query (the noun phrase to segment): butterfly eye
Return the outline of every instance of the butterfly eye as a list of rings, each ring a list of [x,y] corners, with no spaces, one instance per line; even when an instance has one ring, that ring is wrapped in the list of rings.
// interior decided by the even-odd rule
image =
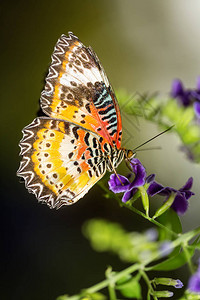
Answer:
[[[132,159],[135,155],[135,153],[131,150],[127,150],[127,155],[126,153],[127,159]]]

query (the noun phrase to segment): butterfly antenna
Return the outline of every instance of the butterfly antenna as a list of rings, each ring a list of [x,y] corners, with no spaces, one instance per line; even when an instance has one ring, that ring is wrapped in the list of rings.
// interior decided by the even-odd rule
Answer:
[[[160,146],[156,147],[151,147],[143,149],[140,149],[136,151],[138,152],[151,150],[160,150],[163,148]]]
[[[133,149],[133,152],[136,152],[134,151],[141,147],[153,140],[163,134],[167,132],[172,129],[175,125],[173,125],[164,131],[158,134],[145,142]]]

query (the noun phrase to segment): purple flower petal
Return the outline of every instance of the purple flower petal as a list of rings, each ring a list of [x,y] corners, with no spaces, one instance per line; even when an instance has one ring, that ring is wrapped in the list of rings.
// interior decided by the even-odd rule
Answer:
[[[190,190],[192,187],[193,183],[193,179],[191,176],[183,187],[179,189],[179,193],[180,191],[186,200],[187,200],[193,195],[195,194],[191,191]]]
[[[192,91],[188,90],[186,91],[185,91],[183,95],[179,97],[178,98],[181,104],[185,107],[189,106],[191,102],[191,92]]]
[[[116,174],[111,174],[110,179],[108,182],[109,186],[109,189],[115,193],[118,193],[127,191],[128,188],[130,184],[129,180],[124,176],[120,175],[118,175],[118,178]],[[119,181],[121,180],[121,182]],[[120,180],[119,179],[120,177]]]
[[[164,195],[170,195],[171,191],[170,188],[166,187],[162,186],[164,185],[159,184],[155,181],[152,183],[151,183],[147,190],[147,193],[151,196],[153,196],[157,194]]]
[[[197,271],[190,279],[188,285],[189,290],[192,292],[200,294],[200,275]]]
[[[199,91],[200,93],[200,76],[197,77],[197,82],[196,87],[197,91]]]
[[[165,200],[166,202],[168,199],[172,192],[173,193],[175,194],[174,200],[171,206],[176,212],[180,215],[184,214],[188,208],[189,205],[188,200],[194,193],[191,191],[190,190],[192,187],[193,182],[193,178],[191,176],[187,181],[183,187],[178,190],[175,189],[170,187],[164,187],[160,184],[155,181],[150,184],[147,190],[147,193],[151,196],[153,196],[157,194],[167,196]]]
[[[190,105],[193,91],[192,91],[188,89],[184,89],[184,87],[182,83],[179,79],[175,79],[172,84],[171,95],[172,97],[177,99],[178,101],[179,99],[180,104],[186,107]]]
[[[122,198],[122,202],[124,202],[124,203],[130,200],[137,191],[137,188],[134,188],[130,190],[125,192]]]
[[[131,163],[130,163],[134,173],[135,173],[135,177],[132,183],[130,184],[129,189],[130,189],[137,187],[142,186],[145,184],[146,172],[144,167],[138,159],[133,159],[132,158]]]
[[[152,183],[153,182],[155,178],[155,174],[150,174],[146,179],[146,183]]]
[[[144,169],[145,171],[145,169],[139,160],[139,159],[134,158],[130,161],[130,165],[132,169],[135,174],[137,173],[137,166],[139,165],[143,167]]]
[[[192,91],[191,92],[191,98],[194,100],[200,101],[200,91],[194,91],[196,90]]]
[[[172,97],[175,98],[181,95],[183,95],[184,91],[182,82],[178,79],[176,79],[172,82],[172,86],[171,93]]]
[[[188,202],[184,196],[184,195],[180,193],[176,195],[173,203],[171,206],[177,213],[177,214],[181,215],[185,213],[188,207]]]
[[[194,195],[196,194],[190,191],[185,191],[181,193],[185,194],[184,195],[184,196],[186,199],[187,200],[193,195]]]
[[[193,179],[194,178],[190,177],[182,188],[179,189],[179,191],[181,191],[190,190],[192,187],[193,183]]]
[[[108,181],[109,187],[109,189],[115,193],[125,192],[124,193],[122,200],[124,202],[126,202],[132,198],[133,196],[137,191],[139,186],[141,186],[145,184],[146,172],[144,167],[138,159],[132,159],[130,163],[131,167],[133,171],[132,175],[135,175],[133,182],[129,183],[131,182],[125,176],[113,174],[110,176],[110,180]]]
[[[199,119],[200,119],[200,102],[197,101],[193,103],[195,104],[193,105],[196,117]]]
[[[171,95],[172,97],[177,99],[180,103],[182,105],[185,107],[194,104],[194,110],[196,115],[199,120],[200,118],[200,75],[197,79],[197,84],[196,89],[185,89],[182,83],[179,79],[175,79],[172,84]]]
[[[174,287],[177,288],[182,288],[183,287],[183,283],[178,279],[177,278],[176,283]]]

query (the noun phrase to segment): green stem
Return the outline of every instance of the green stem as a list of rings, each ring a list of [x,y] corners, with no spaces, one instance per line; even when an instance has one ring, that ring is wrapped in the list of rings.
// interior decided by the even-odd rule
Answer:
[[[115,291],[114,287],[112,287],[109,283],[108,287],[109,295],[109,299],[112,300],[117,300]]]
[[[194,268],[191,258],[190,260],[190,255],[187,248],[188,245],[184,243],[183,243],[182,247],[186,258],[188,263],[188,266],[191,273],[192,275],[194,272]]]
[[[162,224],[152,218],[148,216],[131,205],[130,206],[129,202],[125,203],[123,203],[119,197],[115,194],[113,192],[113,196],[118,202],[123,207],[125,207],[134,212],[143,217],[152,223],[168,232],[175,237],[179,236],[174,232],[168,228],[166,227]],[[99,182],[99,186],[107,193],[110,191],[103,185],[103,182]]]
[[[109,299],[112,300],[117,300],[115,290],[115,282],[113,281],[113,277],[112,268],[110,267],[108,267],[105,274],[106,274],[106,277],[109,281],[108,287],[109,295]]]
[[[147,300],[151,300],[150,297],[151,299],[150,292],[151,291],[148,291],[147,296]]]
[[[141,270],[142,272],[146,274],[144,271],[150,270],[152,268],[147,268],[146,266],[156,260],[160,258],[160,254],[155,254],[155,255],[150,258],[152,259],[146,260],[144,264],[134,264],[120,272],[113,275],[112,276],[112,282],[115,283],[121,278],[128,275],[133,273],[133,272]],[[171,242],[171,246],[168,246],[172,249],[173,249],[179,245],[183,245],[183,243],[185,243],[185,247],[187,247],[187,242],[200,233],[200,227],[197,228],[191,231],[181,235],[175,240]],[[102,289],[107,287],[110,283],[110,279],[107,279],[89,288],[84,290],[83,292],[78,295],[77,295],[72,296],[66,299],[70,300],[78,300],[85,295],[94,293]],[[145,279],[144,277],[145,275],[142,277]]]
[[[133,265],[114,275],[113,275],[112,279],[114,283],[115,282],[119,280],[119,279],[136,271],[140,269],[141,267],[141,265],[139,264],[133,264]],[[109,279],[107,279],[87,289],[87,293],[94,293],[108,286],[109,282]]]
[[[142,270],[141,269],[140,273],[145,281],[148,287],[149,293],[150,294],[152,294],[152,296],[155,300],[159,300],[158,299],[154,294],[153,296],[154,292],[154,291],[150,281],[146,273]]]
[[[82,297],[88,294],[92,294],[99,291],[100,290],[105,288],[109,286],[110,282],[110,279],[106,279],[97,284],[92,286],[93,287],[88,288],[83,291],[78,295],[77,295],[72,296],[66,299],[70,300],[78,300]],[[112,282],[115,283],[122,277],[130,274],[141,269],[141,265],[139,264],[134,264],[124,270],[112,276]],[[143,266],[142,267],[143,269]]]
[[[179,234],[177,234],[173,231],[166,227],[165,226],[154,219],[148,216],[134,207],[129,205],[130,204],[125,203],[122,203],[122,206],[127,208],[132,211],[143,217],[152,223],[168,232],[175,237],[179,236],[177,235]]]

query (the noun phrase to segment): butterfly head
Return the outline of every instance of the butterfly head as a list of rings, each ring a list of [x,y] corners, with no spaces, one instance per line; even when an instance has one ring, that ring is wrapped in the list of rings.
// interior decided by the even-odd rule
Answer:
[[[125,149],[125,158],[129,161],[133,158],[135,157],[136,153],[131,150],[129,150]]]

